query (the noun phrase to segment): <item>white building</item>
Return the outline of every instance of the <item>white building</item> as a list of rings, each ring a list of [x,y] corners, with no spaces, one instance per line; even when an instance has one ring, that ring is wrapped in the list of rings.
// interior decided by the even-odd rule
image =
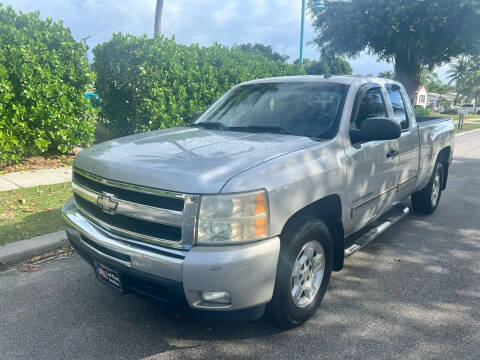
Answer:
[[[427,90],[425,87],[426,86],[421,85],[417,90],[415,94],[415,98],[414,105],[417,106],[421,106],[424,108],[428,107],[427,106],[428,91]]]

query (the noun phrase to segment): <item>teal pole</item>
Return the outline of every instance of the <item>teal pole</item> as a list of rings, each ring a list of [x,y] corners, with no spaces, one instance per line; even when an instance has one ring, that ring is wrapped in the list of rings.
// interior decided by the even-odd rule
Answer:
[[[304,32],[305,14],[306,0],[302,0],[302,6],[301,21],[301,25],[300,44],[300,54],[299,61],[301,66],[303,67],[303,63],[304,43]]]

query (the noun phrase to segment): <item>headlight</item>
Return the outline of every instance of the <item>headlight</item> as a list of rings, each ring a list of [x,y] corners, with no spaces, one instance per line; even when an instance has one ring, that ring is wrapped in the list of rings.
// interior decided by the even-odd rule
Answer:
[[[269,217],[267,196],[265,190],[255,191],[256,192],[222,195],[206,195],[201,197],[197,234],[197,242],[201,244],[226,244],[237,243],[267,238],[269,227]]]

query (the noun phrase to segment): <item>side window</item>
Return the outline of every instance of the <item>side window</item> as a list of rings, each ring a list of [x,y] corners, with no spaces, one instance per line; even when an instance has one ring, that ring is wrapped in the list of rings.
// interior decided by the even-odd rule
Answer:
[[[365,93],[361,101],[355,122],[357,128],[360,128],[362,122],[366,119],[376,117],[387,117],[387,114],[384,102],[382,96],[380,88],[372,88]]]
[[[402,130],[408,129],[409,126],[408,119],[406,112],[406,108],[402,97],[400,87],[396,85],[387,85],[386,87],[389,97],[391,103],[393,108],[394,114],[394,118],[400,122]]]

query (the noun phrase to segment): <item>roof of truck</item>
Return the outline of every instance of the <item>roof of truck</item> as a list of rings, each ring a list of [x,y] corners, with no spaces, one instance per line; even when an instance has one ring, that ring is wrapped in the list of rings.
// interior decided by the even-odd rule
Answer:
[[[347,75],[336,76],[332,76],[326,77],[322,75],[303,75],[299,76],[292,76],[276,77],[260,79],[249,81],[240,85],[261,83],[284,82],[322,82],[337,83],[341,84],[350,85],[355,82],[362,82],[366,83],[370,82],[375,83],[396,83],[395,81],[388,79],[372,77],[363,77]]]

